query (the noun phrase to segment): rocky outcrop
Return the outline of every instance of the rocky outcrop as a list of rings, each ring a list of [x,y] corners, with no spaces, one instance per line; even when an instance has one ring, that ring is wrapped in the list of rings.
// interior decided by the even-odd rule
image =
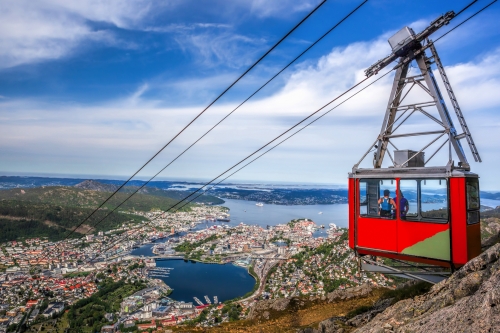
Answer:
[[[303,328],[296,331],[302,333],[339,333],[354,332],[358,333],[413,332],[428,332],[437,333],[460,332],[500,332],[500,233],[495,221],[486,221],[495,234],[483,241],[483,245],[489,248],[479,256],[470,261],[446,280],[433,286],[429,292],[413,298],[400,301],[393,305],[392,299],[381,299],[366,311],[349,319],[342,317],[334,317],[320,322],[316,327]]]
[[[86,180],[78,184],[74,185],[74,187],[82,189],[95,191],[104,192],[113,192],[117,190],[118,186],[110,184],[104,184],[94,180]]]
[[[482,241],[482,248],[488,248],[499,242],[500,242],[500,219],[495,217],[490,217],[492,218],[487,218],[481,221],[481,232],[487,235],[491,235],[490,237]]]
[[[401,301],[388,308],[365,325],[354,331],[360,333],[391,332],[431,332],[435,333],[446,332],[500,332],[500,244],[496,244],[476,258],[472,260],[449,278],[434,286],[429,293],[414,298]]]
[[[291,298],[283,298],[279,299],[273,299],[261,301],[258,302],[252,307],[247,319],[257,319],[261,318],[266,320],[269,319],[270,310],[278,311],[282,311],[286,309],[289,304],[290,304]]]
[[[311,303],[331,303],[339,301],[344,301],[358,298],[366,296],[372,292],[373,288],[367,284],[363,284],[363,285],[343,290],[336,290],[322,297],[314,297],[307,299],[296,297],[292,297],[259,301],[252,307],[248,316],[248,319],[268,320],[274,314],[278,314],[284,311],[296,311],[306,306],[310,306]]]
[[[342,301],[365,296],[372,292],[373,288],[368,284],[364,284],[359,286],[347,289],[341,290],[338,289],[326,295],[326,300],[330,303],[334,301]]]

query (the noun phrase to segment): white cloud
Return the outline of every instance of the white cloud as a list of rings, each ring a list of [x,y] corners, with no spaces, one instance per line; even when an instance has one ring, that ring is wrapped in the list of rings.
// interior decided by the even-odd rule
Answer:
[[[122,47],[133,47],[134,45],[119,39],[107,30],[95,30],[89,25],[89,21],[108,23],[123,28],[133,27],[150,11],[152,2],[148,0],[123,0],[105,1],[101,0],[83,1],[41,0],[37,1],[23,0],[5,0],[2,4],[2,11],[0,11],[0,68],[10,67],[22,64],[61,58],[71,53],[84,42],[95,42]]]
[[[251,11],[256,15],[262,17],[278,16],[289,15],[298,12],[311,10],[315,6],[321,1],[307,0],[303,1],[289,0],[272,1],[260,0],[248,0],[242,2],[244,3],[246,2],[249,6]]]
[[[163,107],[158,101],[151,101],[143,96],[153,85],[149,82],[140,85],[129,97],[98,106],[60,105],[44,105],[37,101],[27,102],[0,100],[0,154],[4,156],[0,170],[50,172],[67,170],[65,173],[125,175],[130,174],[190,121],[204,107],[176,108]],[[335,49],[320,59],[303,63],[295,69],[281,89],[271,96],[249,102],[172,166],[163,176],[176,177],[211,178],[265,143],[364,77],[363,70],[389,52],[389,47],[385,37],[373,41],[356,43]],[[388,76],[260,160],[236,177],[253,179],[336,183],[343,182],[347,173],[377,136],[385,110],[392,81]],[[500,48],[470,62],[448,66],[446,69],[485,163],[481,166],[473,165],[474,170],[482,171],[483,188],[500,188],[500,183],[488,169],[500,163],[496,137],[500,116],[495,111],[500,105],[499,87],[500,73]],[[169,147],[145,173],[153,174],[236,105],[218,104],[209,110]]]
[[[261,38],[254,38],[227,31],[220,32],[206,31],[207,32],[178,34],[174,37],[178,44],[184,51],[188,51],[194,55],[196,59],[206,66],[214,66],[222,64],[229,67],[236,68],[246,65],[255,58],[256,53],[268,47],[265,39]]]

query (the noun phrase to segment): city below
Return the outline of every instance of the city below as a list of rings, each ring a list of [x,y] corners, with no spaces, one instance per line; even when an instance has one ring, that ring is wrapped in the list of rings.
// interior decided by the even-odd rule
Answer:
[[[61,332],[68,328],[77,328],[84,332],[120,332],[155,330],[160,327],[179,326],[210,327],[246,318],[256,301],[296,296],[323,297],[330,292],[366,284],[394,289],[396,282],[388,276],[359,271],[354,253],[348,245],[346,224],[347,208],[344,197],[329,197],[338,204],[317,206],[289,207],[299,215],[286,221],[276,218],[273,209],[281,210],[280,205],[269,205],[269,191],[262,194],[236,194],[244,190],[225,189],[211,196],[226,199],[224,204],[191,204],[185,209],[176,211],[155,208],[157,195],[144,194],[129,208],[124,207],[112,228],[99,229],[95,226],[80,226],[71,237],[52,236],[22,237],[0,243],[0,332],[19,331],[40,332],[49,326]],[[10,186],[3,190],[1,218],[4,223],[37,221],[34,217],[15,217],[10,209],[8,195],[26,204],[34,213],[41,201],[60,204],[108,193],[101,182],[85,182],[62,186]],[[63,220],[48,218],[41,223],[53,229],[62,228]],[[289,193],[294,191],[280,189],[274,192],[288,192],[290,201],[297,202],[306,197],[302,189],[294,199]],[[249,217],[245,222],[234,219],[234,215]],[[259,212],[267,219],[252,221]],[[85,200],[77,202],[83,207],[88,204]],[[58,212],[64,212],[64,206],[58,206]],[[310,198],[319,195],[314,190]],[[50,212],[51,205],[42,208]],[[300,216],[304,211],[312,216]],[[65,234],[72,228],[64,227]],[[333,221],[328,224],[316,221]]]

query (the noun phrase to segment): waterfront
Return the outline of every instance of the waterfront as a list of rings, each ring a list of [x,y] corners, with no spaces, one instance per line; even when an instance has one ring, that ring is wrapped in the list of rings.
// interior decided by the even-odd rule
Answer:
[[[173,268],[168,277],[158,277],[174,290],[170,297],[178,301],[194,302],[193,297],[196,297],[204,302],[204,296],[207,294],[213,303],[213,296],[218,296],[219,303],[242,296],[251,291],[257,281],[244,268],[230,264],[207,264],[193,261],[175,260],[156,260],[157,267]]]

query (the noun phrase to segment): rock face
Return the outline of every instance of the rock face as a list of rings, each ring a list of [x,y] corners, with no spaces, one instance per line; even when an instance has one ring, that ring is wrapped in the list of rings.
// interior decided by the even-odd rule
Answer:
[[[292,308],[299,309],[305,305],[305,300],[298,297],[290,297],[286,298],[265,300],[258,302],[252,307],[247,319],[259,319],[268,320],[273,312],[277,312],[290,311]],[[363,297],[371,293],[373,289],[370,285],[366,284],[363,285],[343,290],[336,290],[320,298],[319,297],[313,298],[309,298],[308,301],[332,303],[338,301],[343,301]]]
[[[94,180],[86,180],[78,184],[74,185],[74,187],[82,189],[95,191],[104,192],[112,192],[116,191],[117,188],[118,190],[118,186],[110,184],[105,184],[98,182]]]
[[[366,324],[354,331],[358,333],[393,332],[431,332],[435,333],[448,332],[500,332],[500,244],[496,244],[476,258],[469,262],[449,278],[434,286],[429,293],[414,298],[401,301],[389,307]],[[329,331],[324,332],[336,332],[335,330]]]

